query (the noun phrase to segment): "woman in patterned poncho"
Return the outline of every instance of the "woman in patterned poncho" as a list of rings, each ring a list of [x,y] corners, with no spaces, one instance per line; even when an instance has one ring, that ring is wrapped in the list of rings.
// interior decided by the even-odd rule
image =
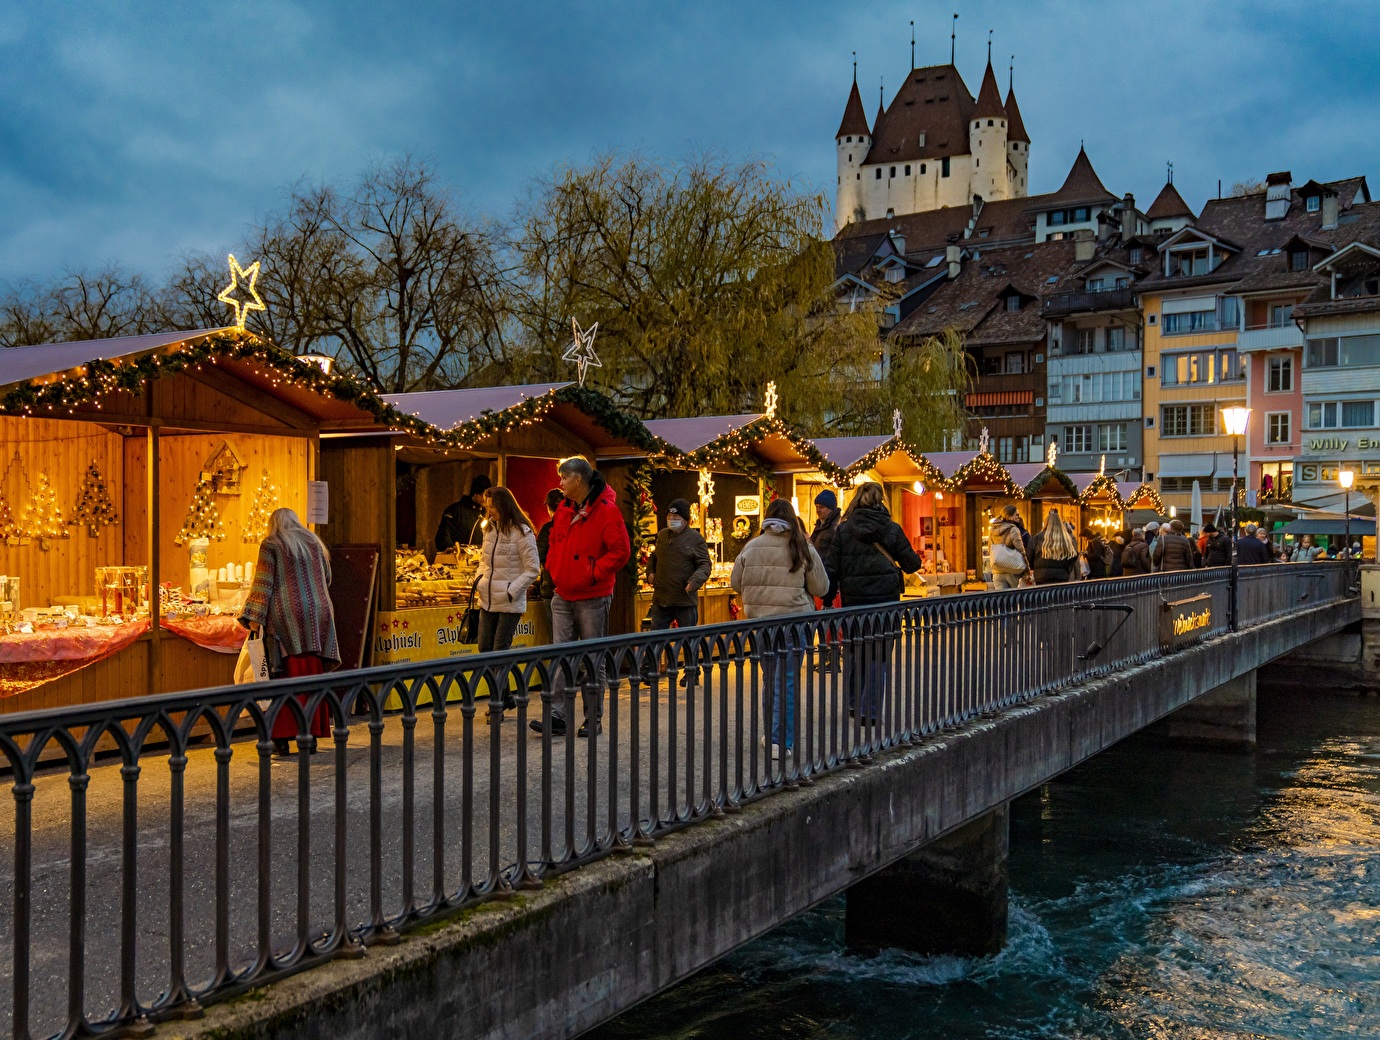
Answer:
[[[260,546],[252,587],[239,620],[254,634],[263,634],[272,675],[290,678],[320,674],[340,664],[332,604],[329,594],[331,576],[329,552],[316,534],[303,525],[293,509],[279,508],[271,514],[268,534]],[[289,710],[279,710],[271,733],[277,755],[290,754],[289,740],[298,735],[295,717]],[[331,733],[329,712],[323,703],[311,721],[312,736],[325,737]]]

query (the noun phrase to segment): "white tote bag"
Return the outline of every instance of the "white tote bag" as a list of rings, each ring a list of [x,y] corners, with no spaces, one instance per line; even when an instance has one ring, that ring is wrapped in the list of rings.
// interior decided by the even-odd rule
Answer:
[[[998,542],[991,547],[991,565],[993,570],[999,573],[1022,573],[1026,568],[1026,562],[1024,556],[1015,548],[1004,543]]]
[[[251,633],[245,641],[241,649],[234,672],[234,684],[243,684],[270,681],[263,639],[259,636]]]

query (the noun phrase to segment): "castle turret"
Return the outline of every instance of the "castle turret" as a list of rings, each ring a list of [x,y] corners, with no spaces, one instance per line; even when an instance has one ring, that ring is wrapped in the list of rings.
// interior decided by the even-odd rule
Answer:
[[[1008,91],[1005,107],[1008,123],[1007,130],[1008,152],[1008,175],[1010,183],[1010,197],[1019,198],[1028,197],[1028,168],[1030,140],[1022,119],[1012,86]]]
[[[872,138],[855,77],[836,138],[838,176],[835,211],[836,226],[841,227],[847,223],[867,219],[862,200],[861,167],[871,145]]]
[[[988,201],[1005,199],[1012,196],[1008,167],[1008,116],[1002,101],[990,60],[986,68],[975,108],[969,122],[969,142],[974,164],[972,180],[972,192]]]

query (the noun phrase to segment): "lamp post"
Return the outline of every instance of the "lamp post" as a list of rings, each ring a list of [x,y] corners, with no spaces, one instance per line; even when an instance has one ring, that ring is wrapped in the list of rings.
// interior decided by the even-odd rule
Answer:
[[[1236,482],[1241,469],[1241,437],[1246,431],[1246,422],[1251,418],[1251,409],[1237,406],[1222,409],[1222,422],[1226,424],[1227,432],[1231,437],[1231,602],[1226,616],[1232,631],[1236,632],[1236,586],[1239,565],[1236,556],[1236,541],[1241,529],[1240,515],[1237,511]]]
[[[1338,475],[1338,481],[1344,491],[1345,529],[1344,541],[1345,545],[1345,559],[1349,561],[1351,556],[1349,494],[1354,482],[1354,471],[1347,469],[1340,469]]]

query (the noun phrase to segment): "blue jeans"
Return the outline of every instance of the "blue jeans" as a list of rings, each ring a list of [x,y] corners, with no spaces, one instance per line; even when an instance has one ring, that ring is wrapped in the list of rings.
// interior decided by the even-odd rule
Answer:
[[[797,678],[800,667],[800,655],[789,636],[782,647],[772,647],[776,652],[769,656],[764,652],[761,661],[761,695],[764,731],[769,734],[769,741],[788,749],[793,748],[795,724],[795,698]]]
[[[553,643],[558,644],[601,638],[608,634],[609,618],[612,596],[570,601],[555,593],[551,600]],[[601,654],[597,659],[596,674],[593,678],[594,690],[592,694],[582,690],[582,697],[584,717],[587,722],[601,722],[603,711],[605,672],[604,660]],[[552,683],[553,697],[552,718],[565,719],[564,694],[565,678],[560,668],[556,668]]]

